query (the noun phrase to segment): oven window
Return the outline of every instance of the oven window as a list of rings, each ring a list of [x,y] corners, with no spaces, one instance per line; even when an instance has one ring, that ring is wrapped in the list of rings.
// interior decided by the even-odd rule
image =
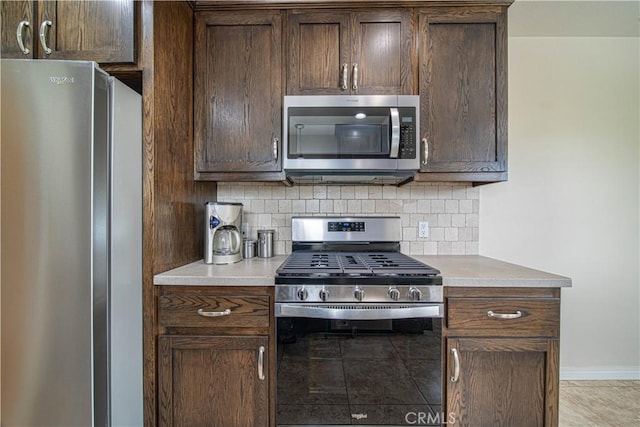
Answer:
[[[388,157],[390,153],[390,118],[389,109],[373,107],[359,108],[344,107],[340,108],[317,108],[302,107],[298,108],[289,108],[288,139],[288,158],[357,158]]]
[[[279,318],[277,333],[278,344],[277,363],[277,403],[276,422],[277,426],[298,425],[416,425],[418,420],[424,425],[441,425],[441,319],[423,319],[344,321],[294,318]]]

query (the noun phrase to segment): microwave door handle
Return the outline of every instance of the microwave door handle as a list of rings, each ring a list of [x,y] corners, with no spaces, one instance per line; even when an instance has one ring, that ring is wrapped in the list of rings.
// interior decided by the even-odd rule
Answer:
[[[391,122],[391,137],[390,158],[398,158],[399,153],[400,139],[400,122],[399,113],[397,108],[390,108]]]

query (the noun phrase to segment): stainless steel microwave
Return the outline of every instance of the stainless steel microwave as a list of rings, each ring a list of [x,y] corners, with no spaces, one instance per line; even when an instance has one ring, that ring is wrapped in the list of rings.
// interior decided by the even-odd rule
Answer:
[[[288,179],[293,182],[337,184],[350,183],[375,184],[399,184],[410,181],[419,168],[419,97],[411,95],[329,95],[325,96],[285,96],[283,116],[283,166]]]

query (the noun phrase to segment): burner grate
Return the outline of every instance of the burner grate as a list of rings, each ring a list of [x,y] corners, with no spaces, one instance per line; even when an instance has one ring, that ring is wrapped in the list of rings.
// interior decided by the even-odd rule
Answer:
[[[396,276],[437,275],[438,271],[418,261],[399,252],[315,252],[299,251],[292,253],[282,266],[278,270],[277,275],[320,276]]]

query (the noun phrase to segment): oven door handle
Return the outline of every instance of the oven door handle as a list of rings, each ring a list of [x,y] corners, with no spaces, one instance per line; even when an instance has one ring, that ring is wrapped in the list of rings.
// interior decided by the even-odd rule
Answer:
[[[329,305],[315,304],[301,304],[275,303],[275,317],[293,317],[312,318],[332,320],[378,320],[397,319],[420,318],[439,318],[443,317],[443,304],[425,304],[409,306],[401,306],[395,307],[387,305],[383,306],[374,306],[370,305],[358,306],[348,306],[344,307],[328,304]]]
[[[390,158],[399,158],[400,138],[400,123],[399,112],[397,108],[390,108],[391,126],[391,135],[390,154]]]

